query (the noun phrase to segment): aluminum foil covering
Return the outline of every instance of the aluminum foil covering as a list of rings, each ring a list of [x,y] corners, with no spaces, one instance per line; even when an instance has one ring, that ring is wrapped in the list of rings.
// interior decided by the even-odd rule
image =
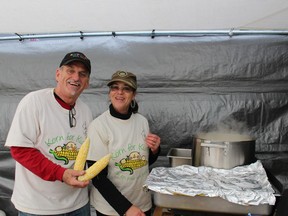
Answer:
[[[177,195],[196,196],[198,195],[212,197],[220,197],[234,203],[242,205],[254,205],[265,204],[274,205],[276,200],[272,186],[269,181],[261,162],[259,160],[254,163],[244,166],[239,166],[229,170],[200,166],[202,167],[196,167],[188,165],[183,165],[175,167],[159,167],[153,168],[146,181],[145,187],[152,191],[165,194]]]

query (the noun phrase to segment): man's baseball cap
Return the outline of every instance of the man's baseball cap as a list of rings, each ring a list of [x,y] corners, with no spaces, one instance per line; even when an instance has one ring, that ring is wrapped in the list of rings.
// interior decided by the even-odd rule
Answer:
[[[110,81],[107,84],[107,86],[109,86],[113,83],[118,81],[123,82],[135,90],[137,89],[137,79],[135,75],[133,73],[124,71],[116,71],[112,76]]]
[[[60,67],[64,65],[67,65],[71,63],[71,62],[78,61],[83,63],[88,70],[89,74],[91,73],[91,65],[90,61],[83,53],[79,52],[69,52],[71,53],[67,53],[63,59],[60,64]]]

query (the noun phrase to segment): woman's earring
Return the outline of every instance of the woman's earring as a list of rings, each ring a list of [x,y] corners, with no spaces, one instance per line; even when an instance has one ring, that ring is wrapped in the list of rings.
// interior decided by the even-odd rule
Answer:
[[[130,105],[132,109],[134,109],[136,105],[136,101],[134,100],[132,100]]]

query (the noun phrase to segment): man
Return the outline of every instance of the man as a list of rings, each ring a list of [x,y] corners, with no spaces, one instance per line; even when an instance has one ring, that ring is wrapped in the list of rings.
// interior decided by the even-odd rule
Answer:
[[[56,78],[57,84],[55,88],[48,88],[29,93],[21,100],[18,106],[9,131],[5,145],[10,147],[12,157],[16,160],[15,183],[11,200],[19,212],[19,216],[32,215],[90,215],[90,206],[88,196],[88,190],[87,186],[89,182],[81,182],[77,180],[78,176],[83,175],[86,171],[76,171],[72,169],[79,149],[87,135],[87,128],[92,118],[92,114],[88,106],[78,98],[83,91],[89,86],[89,81],[91,70],[90,60],[82,53],[78,52],[73,52],[65,55],[64,59],[61,61],[60,66],[56,71]]]

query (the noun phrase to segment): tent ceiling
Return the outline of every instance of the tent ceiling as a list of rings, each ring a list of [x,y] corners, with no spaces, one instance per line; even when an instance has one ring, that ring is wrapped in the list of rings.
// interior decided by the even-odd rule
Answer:
[[[0,17],[2,21],[0,25],[0,34],[4,34],[17,33],[21,34],[38,33],[49,33],[72,32],[82,31],[86,32],[105,31],[137,31],[150,30],[154,29],[159,30],[190,30],[241,29],[266,29],[271,30],[288,29],[288,1],[284,0],[180,0],[121,0],[108,0],[104,1],[100,0],[74,0],[48,1],[30,0],[28,1],[14,0],[2,2]]]

